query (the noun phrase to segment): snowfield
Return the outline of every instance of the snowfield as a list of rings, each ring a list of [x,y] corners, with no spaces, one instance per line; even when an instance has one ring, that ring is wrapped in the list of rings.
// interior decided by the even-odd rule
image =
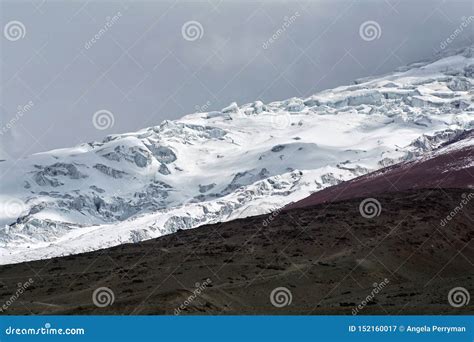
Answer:
[[[265,104],[259,101],[239,106],[234,103],[219,111],[190,114],[177,121],[165,121],[159,125],[131,133],[107,136],[102,142],[86,143],[75,147],[35,154],[21,160],[0,162],[0,264],[7,264],[91,251],[129,242],[136,242],[207,224],[228,221],[236,218],[262,214],[303,198],[314,192],[392,164],[422,155],[453,139],[474,126],[474,46],[439,57],[434,61],[413,64],[383,77],[361,80],[352,85],[324,91],[305,99],[296,98]]]

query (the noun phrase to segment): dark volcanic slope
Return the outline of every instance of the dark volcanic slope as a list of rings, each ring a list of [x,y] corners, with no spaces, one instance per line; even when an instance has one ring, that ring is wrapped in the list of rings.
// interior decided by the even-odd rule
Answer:
[[[474,187],[474,131],[468,131],[461,139],[423,158],[409,162],[397,164],[320,191],[302,200],[287,206],[286,209],[298,208],[315,205],[321,203],[360,197],[365,197],[387,192],[395,192],[412,189],[447,188],[465,188]]]
[[[466,204],[443,226],[440,221],[467,199],[474,199],[474,195],[465,189],[435,189],[383,194],[377,197],[383,207],[380,215],[372,219],[361,217],[358,199],[286,211],[272,215],[242,219],[219,225],[209,225],[137,244],[130,244],[85,254],[0,267],[1,302],[12,302],[3,312],[9,314],[171,314],[182,305],[182,314],[348,314],[374,291],[373,283],[386,284],[358,313],[367,314],[474,314],[472,302],[457,309],[448,303],[448,293],[454,287],[465,287],[473,296],[474,242],[472,201]],[[112,305],[97,308],[92,301],[93,291],[105,286],[113,291],[115,299]],[[285,286],[292,294],[291,304],[280,308],[272,305],[270,298],[273,289]],[[31,278],[35,282],[14,300],[9,300],[20,284]],[[212,283],[200,286],[199,294],[196,290],[196,283],[205,284],[208,277]]]

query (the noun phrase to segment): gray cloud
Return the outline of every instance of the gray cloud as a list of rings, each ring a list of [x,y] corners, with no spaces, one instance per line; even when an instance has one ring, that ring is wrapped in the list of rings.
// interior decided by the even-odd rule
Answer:
[[[200,105],[218,110],[233,101],[244,103],[259,99],[266,102],[297,96],[306,96],[323,89],[350,83],[356,78],[385,73],[401,65],[431,57],[462,22],[462,16],[474,15],[473,1],[412,0],[408,1],[239,1],[109,1],[56,1],[1,1],[1,28],[13,20],[21,21],[26,29],[25,37],[16,41],[10,41],[1,36],[1,84],[0,97],[3,110],[0,120],[2,126],[14,117],[18,107],[31,101],[35,102],[34,108],[18,120],[10,132],[1,139],[2,149],[15,157],[49,149],[70,146],[84,141],[99,140],[108,134],[130,131],[157,124],[166,119],[174,119],[195,111]],[[114,114],[114,126],[105,130],[97,130],[92,123],[93,113],[105,108]],[[381,32],[379,39],[364,41],[359,35],[359,25],[370,20],[379,23]],[[192,41],[183,39],[181,31],[183,23],[197,20],[203,27],[202,38]],[[450,48],[473,43],[474,24],[470,26],[449,45]],[[96,41],[85,48],[92,38]]]

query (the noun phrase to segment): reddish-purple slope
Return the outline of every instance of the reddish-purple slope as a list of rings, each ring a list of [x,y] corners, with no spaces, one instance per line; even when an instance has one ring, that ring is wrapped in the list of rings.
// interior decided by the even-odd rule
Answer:
[[[414,161],[397,164],[317,192],[302,200],[288,205],[284,210],[311,206],[322,203],[337,201],[360,197],[366,197],[386,192],[394,192],[413,189],[444,188],[468,188],[474,186],[474,154],[473,147],[474,141],[472,132],[463,139],[440,149],[429,155]]]

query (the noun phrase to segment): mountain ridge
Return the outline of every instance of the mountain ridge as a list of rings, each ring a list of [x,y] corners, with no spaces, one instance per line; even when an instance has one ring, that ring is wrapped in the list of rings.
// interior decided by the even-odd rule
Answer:
[[[17,262],[77,253],[109,247],[128,242],[137,242],[201,225],[227,221],[237,218],[267,213],[325,188],[401,161],[411,160],[455,139],[474,126],[473,111],[474,48],[469,47],[456,54],[364,82],[323,91],[305,99],[295,98],[263,104],[260,100],[239,107],[234,103],[220,111],[192,114],[132,133],[109,135],[102,141],[36,154],[16,162],[6,161],[0,163],[1,186],[0,199],[0,254],[2,263]]]
[[[387,167],[322,190],[307,197],[295,203],[290,204],[284,207],[285,210],[305,207],[319,204],[377,195],[386,192],[442,188],[451,189],[474,189],[474,130],[465,132],[459,139],[443,146],[419,158]]]

